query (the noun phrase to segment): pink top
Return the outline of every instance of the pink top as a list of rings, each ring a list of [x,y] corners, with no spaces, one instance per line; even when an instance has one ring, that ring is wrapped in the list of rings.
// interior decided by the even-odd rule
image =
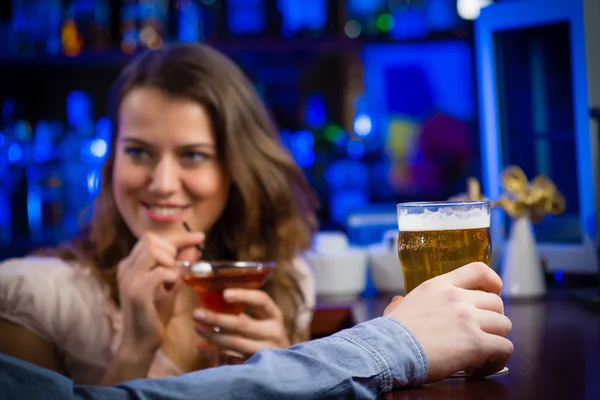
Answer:
[[[122,332],[121,312],[110,298],[108,288],[99,281],[89,268],[69,264],[58,258],[44,257],[29,257],[8,260],[0,264],[0,317],[13,323],[23,326],[41,338],[54,344],[69,376],[75,383],[92,385],[100,383],[111,359],[119,346]],[[298,317],[298,327],[303,329],[311,322],[316,296],[314,280],[311,270],[305,262],[299,259],[295,263],[299,281],[307,303]],[[147,374],[151,378],[181,375],[181,372],[162,351],[158,350]]]

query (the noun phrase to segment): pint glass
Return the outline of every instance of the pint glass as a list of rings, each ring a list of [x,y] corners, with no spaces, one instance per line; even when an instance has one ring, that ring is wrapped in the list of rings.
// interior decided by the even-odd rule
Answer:
[[[489,265],[492,247],[489,229],[490,225],[490,201],[465,201],[463,202],[422,202],[402,203],[397,205],[398,221],[398,254],[403,272],[406,293],[408,293],[420,284],[431,278],[451,271],[472,262],[482,262]]]

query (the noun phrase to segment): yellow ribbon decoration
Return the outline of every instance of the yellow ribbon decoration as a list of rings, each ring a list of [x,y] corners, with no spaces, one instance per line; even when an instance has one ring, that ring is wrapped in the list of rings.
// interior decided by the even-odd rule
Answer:
[[[535,178],[529,183],[525,174],[521,168],[514,165],[505,168],[502,174],[502,187],[504,191],[498,201],[492,202],[492,206],[501,208],[509,215],[514,218],[518,218],[523,216],[528,215],[533,223],[540,222],[546,214],[558,215],[564,212],[566,204],[565,198],[558,190],[556,186],[548,177],[541,175]],[[485,198],[481,194],[480,183],[474,178],[469,178],[467,183],[468,189],[468,195],[471,200],[481,200]]]
[[[472,177],[470,177],[467,181],[467,193],[470,200],[474,201],[483,200],[488,200],[482,195],[481,190],[481,186],[479,182],[476,178]]]

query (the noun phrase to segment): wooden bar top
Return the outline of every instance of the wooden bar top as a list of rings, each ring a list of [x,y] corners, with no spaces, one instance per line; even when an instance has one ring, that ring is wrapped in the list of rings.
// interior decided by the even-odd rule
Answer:
[[[542,300],[505,300],[505,311],[513,323],[513,328],[510,337],[516,348],[508,365],[510,371],[507,375],[484,379],[450,379],[418,388],[402,389],[386,395],[386,399],[583,399],[600,400],[600,314],[581,307],[568,298],[566,290],[554,289]],[[371,299],[347,300],[326,300],[319,303],[319,307],[340,307],[344,301],[352,311],[354,322],[358,323],[381,315],[391,298],[386,295]]]

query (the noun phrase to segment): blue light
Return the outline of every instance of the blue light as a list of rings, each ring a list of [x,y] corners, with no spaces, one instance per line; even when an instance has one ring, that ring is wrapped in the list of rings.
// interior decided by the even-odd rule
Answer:
[[[456,2],[447,0],[429,0],[427,7],[427,16],[430,27],[434,30],[440,31],[452,29],[459,26],[461,23],[456,11]]]
[[[423,115],[433,109],[463,120],[475,119],[476,112],[473,82],[473,49],[464,42],[452,40],[411,44],[365,45],[360,58],[364,61],[364,80],[365,92],[363,97],[368,107],[368,114],[372,121],[372,133],[385,142],[390,132],[391,121],[400,117],[414,121],[421,121]],[[408,93],[410,96],[399,96],[398,93]]]
[[[27,197],[27,204],[28,220],[30,228],[33,232],[37,232],[41,227],[42,223],[41,206],[41,199],[39,194],[35,191],[29,191]]]
[[[106,155],[108,151],[108,146],[105,140],[101,139],[93,139],[85,142],[80,151],[80,156],[82,160],[86,163],[97,164],[98,161],[102,161]]]
[[[31,136],[31,128],[28,122],[27,122],[23,120],[20,120],[15,123],[14,130],[14,138],[21,142],[25,142],[29,140]]]
[[[286,147],[289,151],[292,151],[292,135],[291,131],[285,129],[281,129],[283,130],[280,130],[280,138],[281,142],[285,148]]]
[[[347,223],[349,215],[357,210],[362,209],[367,205],[369,201],[368,192],[363,188],[358,188],[356,189],[345,189],[338,191],[330,191],[328,195],[329,199],[329,208],[332,221],[345,226]]]
[[[53,150],[52,145],[52,128],[50,124],[46,121],[41,120],[38,124],[35,129],[35,135],[33,151],[33,158],[35,162],[45,162],[51,159]]]
[[[20,161],[22,157],[22,153],[21,146],[17,143],[12,143],[9,148],[8,151],[8,159],[10,163],[16,163]]]
[[[327,9],[326,2],[322,0],[303,0],[302,3],[304,7],[304,19],[305,25],[308,29],[315,30],[319,30],[324,29],[326,24],[327,18]]]
[[[365,114],[361,114],[356,116],[354,123],[354,132],[359,136],[363,137],[367,136],[371,133],[372,129],[372,122],[369,116]]]
[[[367,18],[372,17],[375,12],[384,8],[385,6],[385,0],[372,0],[368,1],[362,0],[346,0],[346,4],[349,14],[359,17],[363,18]]]
[[[289,37],[298,31],[303,29],[314,30],[320,30],[325,27],[327,16],[327,9],[325,1],[321,0],[277,0],[277,6],[283,19],[282,24],[281,31],[284,36]]]
[[[90,149],[90,153],[94,156],[98,158],[102,158],[106,155],[108,148],[106,141],[102,139],[96,139],[91,142]]]
[[[3,134],[2,133],[1,131],[0,133],[0,147],[2,147],[5,142],[5,138]]]
[[[396,10],[392,13],[395,23],[390,33],[390,37],[394,39],[407,39],[422,38],[428,35],[429,31],[429,24],[427,18],[426,10],[413,8],[411,8]]]
[[[226,12],[227,20],[227,28],[230,33],[235,34],[255,34],[264,32],[266,28],[266,8],[263,0],[230,0],[225,3],[227,8]]]
[[[199,40],[202,40],[201,33],[204,20],[203,8],[197,6],[196,2],[190,1],[185,2],[179,2],[180,6],[178,18],[179,18],[179,28],[178,37],[180,42],[195,42]]]
[[[309,167],[314,163],[315,157],[313,149],[314,139],[311,132],[306,130],[296,132],[292,137],[291,142],[291,151],[294,158],[300,167]]]
[[[308,96],[306,100],[306,122],[309,127],[314,128],[320,128],[324,125],[326,121],[326,117],[325,104],[323,98],[320,94],[313,94]]]
[[[112,125],[110,119],[106,117],[102,117],[97,120],[96,125],[96,138],[102,139],[106,142],[108,147],[110,147],[110,143],[112,135]]]
[[[348,141],[346,148],[347,153],[349,158],[357,160],[362,158],[364,155],[364,146],[362,142],[356,141]]]
[[[554,272],[554,276],[555,280],[559,281],[563,279],[563,271],[561,270],[557,270]]]
[[[329,185],[329,190],[337,190],[353,188],[363,188],[368,186],[369,182],[369,171],[365,164],[365,163],[347,159],[340,159],[330,164],[326,167],[324,175]]]
[[[66,103],[67,111],[67,118],[70,126],[78,127],[86,123],[91,120],[91,112],[92,106],[90,96],[82,91],[73,91],[68,94]]]
[[[93,195],[97,194],[100,186],[100,180],[101,174],[99,169],[94,169],[88,172],[86,182],[87,180],[87,188],[89,195]]]
[[[302,5],[301,3],[293,0],[277,0],[277,6],[282,18],[281,34],[286,37],[291,37],[299,30],[300,30],[303,24]]]

